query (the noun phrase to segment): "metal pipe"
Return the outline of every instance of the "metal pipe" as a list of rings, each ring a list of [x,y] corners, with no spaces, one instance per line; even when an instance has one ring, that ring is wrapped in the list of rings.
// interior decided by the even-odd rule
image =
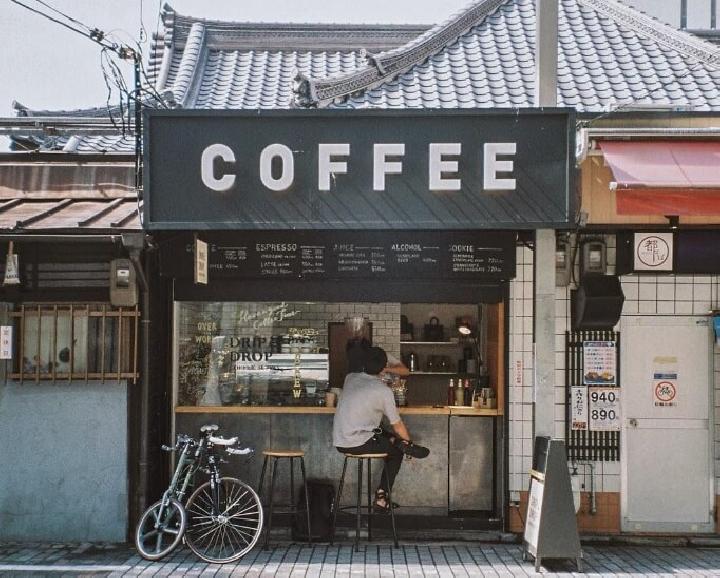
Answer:
[[[592,516],[597,514],[597,508],[595,486],[595,467],[596,467],[594,462],[573,462],[573,468],[577,465],[581,465],[585,467],[590,469],[590,507],[589,512]]]
[[[0,241],[27,242],[63,242],[86,243],[108,242],[115,243],[121,239],[121,235],[64,235],[40,234],[36,235],[30,234],[0,234]]]
[[[594,516],[597,512],[596,498],[594,476],[595,478],[595,465],[593,462],[589,462],[588,464],[590,468],[590,514]]]
[[[137,484],[133,498],[135,516],[139,516],[144,510],[147,505],[149,496],[149,470],[150,466],[149,457],[150,453],[149,446],[150,422],[150,346],[151,312],[150,289],[148,283],[149,276],[145,274],[146,268],[140,258],[144,245],[144,235],[124,235],[123,241],[135,270],[139,282],[141,307],[141,365],[139,385],[138,455]],[[144,252],[146,266],[148,262],[148,253]]]
[[[576,161],[579,165],[585,160],[590,150],[590,143],[592,139],[614,139],[667,138],[720,138],[720,127],[707,127],[691,128],[667,127],[663,128],[657,127],[622,128],[604,127],[598,128],[587,127],[579,129],[576,148]]]

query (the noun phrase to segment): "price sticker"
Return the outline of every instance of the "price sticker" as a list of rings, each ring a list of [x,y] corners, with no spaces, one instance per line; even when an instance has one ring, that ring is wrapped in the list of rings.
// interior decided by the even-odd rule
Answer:
[[[588,392],[589,402],[589,429],[596,431],[620,431],[620,388],[594,387],[590,387]]]

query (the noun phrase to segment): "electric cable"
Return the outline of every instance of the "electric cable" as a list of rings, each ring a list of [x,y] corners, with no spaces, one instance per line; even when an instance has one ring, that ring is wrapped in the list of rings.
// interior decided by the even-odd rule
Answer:
[[[74,18],[54,7],[48,3],[42,0],[34,0],[38,3],[44,6],[63,17],[70,21],[83,27],[90,33],[93,29],[86,25],[80,21]]]
[[[113,43],[110,43],[105,40],[104,33],[98,29],[89,29],[89,32],[84,31],[69,25],[40,10],[34,8],[18,0],[9,0],[13,3],[20,6],[53,22],[85,37],[102,46],[115,51],[119,50],[119,46]]]
[[[581,128],[587,128],[596,122],[605,118],[625,108],[633,106],[640,103],[644,99],[651,97],[657,92],[661,90],[667,90],[669,85],[676,84],[689,75],[697,71],[700,67],[704,66],[711,70],[719,70],[716,66],[709,65],[701,61],[698,61],[688,68],[688,70],[676,78],[666,86],[664,85],[652,89],[644,88],[646,92],[641,96],[631,100],[618,103],[608,110],[589,120],[579,120],[576,125]]]

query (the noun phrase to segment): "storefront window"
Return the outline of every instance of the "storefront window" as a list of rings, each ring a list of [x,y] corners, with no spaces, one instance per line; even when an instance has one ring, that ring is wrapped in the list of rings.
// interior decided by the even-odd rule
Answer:
[[[341,388],[348,369],[346,351],[349,340],[363,336],[389,353],[390,367],[405,364],[402,391],[406,387],[407,397],[398,403],[418,405],[471,405],[472,399],[460,399],[457,390],[449,400],[448,386],[470,388],[465,394],[482,397],[481,408],[496,409],[498,386],[504,380],[501,370],[503,355],[501,305],[420,303],[235,302],[177,302],[176,366],[176,405],[181,406],[323,406],[327,389]]]
[[[177,365],[177,406],[288,405],[323,405],[325,389],[341,386],[344,373],[344,347],[336,344],[346,343],[350,334],[345,319],[356,317],[363,318],[372,332],[373,342],[395,356],[400,354],[400,303],[250,302],[179,302],[177,306],[176,361]]]

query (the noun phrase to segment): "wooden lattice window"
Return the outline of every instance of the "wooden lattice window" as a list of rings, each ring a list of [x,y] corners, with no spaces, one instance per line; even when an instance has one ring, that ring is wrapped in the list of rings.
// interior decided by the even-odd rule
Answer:
[[[101,303],[79,304],[40,303],[19,305],[11,314],[14,328],[14,345],[13,368],[10,377],[21,381],[62,380],[99,380],[103,382],[110,380],[137,380],[139,311],[137,307],[127,308],[117,308]]]

